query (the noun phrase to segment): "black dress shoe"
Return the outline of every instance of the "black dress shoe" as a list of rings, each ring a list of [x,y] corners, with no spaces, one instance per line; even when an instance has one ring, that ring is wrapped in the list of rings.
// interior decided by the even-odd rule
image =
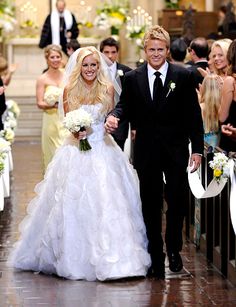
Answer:
[[[150,268],[149,269],[147,273],[147,277],[152,279],[163,280],[165,279],[165,270],[164,266],[162,267],[161,267],[158,269],[153,269],[152,267]]]
[[[178,272],[182,270],[183,266],[182,260],[180,255],[177,251],[176,253],[168,253],[169,263],[169,269],[173,272]]]

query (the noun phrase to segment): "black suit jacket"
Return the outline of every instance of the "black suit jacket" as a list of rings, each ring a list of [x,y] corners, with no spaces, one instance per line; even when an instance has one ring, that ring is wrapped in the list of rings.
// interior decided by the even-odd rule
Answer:
[[[118,139],[121,140],[126,140],[126,139],[128,135],[129,126],[129,122],[127,118],[126,119],[125,117],[120,120],[118,129],[112,134]],[[121,84],[121,88],[123,87],[125,73],[132,70],[131,68],[125,65],[118,63],[117,64],[117,71],[119,70],[123,71],[123,73],[124,75],[120,76],[117,74],[116,79],[120,79],[116,81]]]
[[[189,155],[188,149],[189,141],[192,143],[192,152],[202,154],[204,145],[203,138],[203,126],[200,107],[198,101],[194,85],[194,81],[192,73],[180,66],[169,63],[169,65],[160,103],[156,104],[152,100],[149,86],[147,70],[147,63],[134,70],[126,73],[121,94],[120,101],[112,113],[119,117],[126,116],[131,123],[131,127],[136,130],[136,138],[134,146],[134,167],[141,169],[145,167],[145,163],[150,157],[150,151],[152,151],[152,144],[156,143],[168,153],[169,157],[185,167],[187,166]],[[175,83],[175,88],[172,92],[170,88],[170,83]]]

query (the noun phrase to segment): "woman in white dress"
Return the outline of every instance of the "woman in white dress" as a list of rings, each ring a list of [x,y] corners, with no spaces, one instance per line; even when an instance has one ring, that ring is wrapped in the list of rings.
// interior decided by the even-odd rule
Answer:
[[[65,113],[81,108],[89,113],[93,120],[92,126],[85,131],[72,134],[67,138],[63,146],[59,148],[48,167],[43,181],[38,184],[35,189],[37,195],[30,203],[28,207],[28,214],[21,224],[21,236],[10,255],[9,264],[20,270],[26,270],[39,271],[48,274],[54,274],[70,279],[84,279],[90,281],[116,279],[137,276],[145,276],[150,265],[150,257],[147,251],[147,242],[146,231],[141,211],[141,203],[139,193],[139,184],[137,175],[127,157],[109,135],[104,130],[104,120],[106,115],[113,107],[114,88],[105,75],[101,54],[93,47],[85,47],[76,51],[69,60],[67,72],[71,72],[63,96]],[[86,136],[92,148],[87,151],[80,151],[78,142]]]

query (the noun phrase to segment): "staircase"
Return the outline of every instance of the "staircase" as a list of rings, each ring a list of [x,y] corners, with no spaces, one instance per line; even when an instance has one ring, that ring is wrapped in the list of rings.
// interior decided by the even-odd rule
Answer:
[[[22,97],[11,97],[13,98],[8,97],[6,98],[15,100],[18,104],[21,111],[20,115],[18,119],[18,124],[16,129],[15,132],[16,133],[15,138],[16,141],[40,141],[41,137],[42,115],[42,110],[39,109],[36,104],[36,98],[27,96],[28,97],[24,97],[20,96]]]

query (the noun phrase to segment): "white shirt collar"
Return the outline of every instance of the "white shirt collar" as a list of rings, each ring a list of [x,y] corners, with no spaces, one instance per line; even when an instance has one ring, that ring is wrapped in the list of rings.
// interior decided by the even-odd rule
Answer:
[[[163,82],[163,85],[166,78],[168,67],[169,65],[167,61],[165,61],[165,62],[160,68],[158,71],[161,73],[161,78]],[[152,77],[157,70],[155,70],[148,62],[147,66],[148,72],[148,76],[151,77]]]

